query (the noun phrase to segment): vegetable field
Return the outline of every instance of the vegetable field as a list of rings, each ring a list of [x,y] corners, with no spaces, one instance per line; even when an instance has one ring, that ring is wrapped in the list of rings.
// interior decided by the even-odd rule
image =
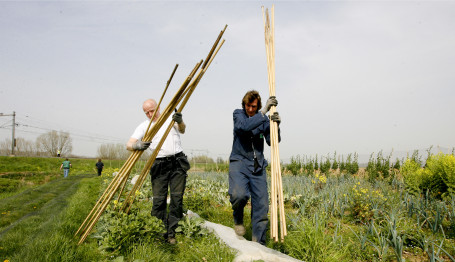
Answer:
[[[122,203],[122,197],[112,202],[97,224],[96,228],[85,242],[78,247],[74,234],[112,177],[113,168],[99,177],[87,168],[86,173],[74,172],[65,180],[58,171],[43,169],[38,173],[33,170],[15,170],[14,166],[9,164],[12,158],[0,158],[1,166],[8,166],[10,171],[0,170],[0,213],[0,261],[233,261],[236,252],[223,244],[203,227],[203,219],[231,227],[233,223],[228,193],[228,172],[190,171],[184,198],[185,208],[199,214],[202,219],[186,218],[180,222],[177,238],[178,244],[173,247],[161,239],[162,223],[150,216],[152,192],[149,179],[137,194],[137,199],[129,214],[118,213],[115,208]],[[386,178],[382,172],[376,173],[374,179],[369,178],[368,172],[352,174],[331,169],[308,172],[302,168],[297,173],[285,172],[283,183],[288,234],[283,243],[268,242],[267,246],[304,261],[453,261],[455,254],[455,199],[454,193],[455,161],[453,155],[440,154],[428,158],[424,163],[417,157],[406,160],[398,170],[393,170]],[[28,169],[34,166],[43,166],[48,159],[21,159],[22,167],[28,161],[34,161]],[[251,230],[249,218],[250,209],[246,208],[246,238],[251,240]],[[79,160],[90,169],[95,160]],[[13,187],[5,186],[13,183]]]

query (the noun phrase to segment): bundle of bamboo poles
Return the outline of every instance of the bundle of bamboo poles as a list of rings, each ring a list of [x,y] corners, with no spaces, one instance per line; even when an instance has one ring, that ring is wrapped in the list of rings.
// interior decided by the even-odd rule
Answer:
[[[287,234],[282,185],[281,169],[280,164],[278,133],[278,126],[276,122],[270,121],[270,128],[271,150],[271,184],[270,225],[271,238],[276,242],[278,242],[278,235],[280,231],[281,242],[283,242],[284,238]],[[275,62],[274,33],[275,35],[274,26],[274,7],[272,4],[271,12],[271,16],[270,16],[267,8],[264,13],[264,6],[262,9],[265,32],[265,42],[268,72],[269,94],[271,96],[275,96]],[[271,115],[276,111],[276,107],[272,106],[269,114]],[[280,223],[280,228],[278,228],[278,220]]]
[[[182,112],[186,104],[193,92],[205,73],[224,42],[224,40],[220,41],[227,27],[227,24],[219,34],[218,37],[207,56],[205,61],[199,61],[185,80],[168,105],[163,111],[158,119],[150,129],[151,120],[144,137],[142,141],[151,141],[156,134],[165,122],[178,106],[178,112]],[[121,198],[132,169],[132,168],[144,151],[134,151],[127,160],[108,186],[91,211],[79,228],[74,236],[80,236],[79,244],[83,243],[117,192],[118,201]],[[136,193],[142,186],[149,171],[154,162],[161,147],[174,124],[174,121],[171,121],[158,145],[144,167],[138,179],[131,190],[126,196],[122,207],[118,212],[129,212],[131,206],[135,199]],[[157,106],[158,109],[175,72],[178,66],[176,65],[161,97]]]

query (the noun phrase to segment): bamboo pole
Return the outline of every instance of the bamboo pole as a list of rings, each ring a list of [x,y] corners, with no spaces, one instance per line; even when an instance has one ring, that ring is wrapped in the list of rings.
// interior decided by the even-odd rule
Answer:
[[[157,109],[154,112],[152,117],[151,118],[152,120],[155,116],[158,108],[160,108],[161,103],[167,90],[174,75],[178,67],[178,64],[176,64],[176,66],[174,68],[173,72],[172,72],[170,77],[166,84],[166,86],[164,91],[160,99],[158,104],[155,109]],[[149,131],[152,121],[150,121],[148,126],[146,130],[146,135],[148,131]]]
[[[151,118],[153,120],[158,110],[156,109],[159,109],[162,101],[172,80],[173,77],[178,67],[178,64],[176,64],[171,75],[166,84],[165,90],[163,92],[153,114]],[[117,201],[120,201],[120,199],[126,185],[126,181],[128,180],[125,180],[119,194],[118,193],[118,197]],[[148,127],[147,125],[146,134],[149,132],[151,123],[153,121],[150,121]],[[149,140],[144,140],[147,141]]]
[[[170,115],[177,106],[182,98],[188,91],[188,86],[191,80],[194,76],[197,69],[201,66],[202,62],[201,60],[194,68],[190,74],[181,86],[179,90],[153,126],[150,133],[146,135],[147,139],[151,140],[164,123],[165,121]],[[144,167],[137,181],[125,199],[124,204],[123,202],[122,210],[128,213],[135,198],[135,193],[143,184],[148,174],[148,172],[153,164],[159,151],[167,136],[167,134],[162,136],[162,138]]]
[[[192,93],[203,76],[207,70],[214,58],[222,46],[226,40],[223,40],[220,45],[219,42],[227,27],[227,24],[224,29],[220,32],[217,39],[213,45],[206,59],[207,59],[202,66],[197,75],[192,82],[188,84],[189,88],[188,89],[189,94],[185,96],[185,98],[180,107],[178,113],[182,111]],[[149,161],[146,165],[137,182],[138,186],[137,188],[141,188],[144,182],[149,170],[153,164],[154,160],[156,159],[156,155],[152,155]],[[134,201],[135,196],[133,195],[132,201],[125,201],[129,206],[126,212],[129,212],[131,206]],[[160,142],[157,148],[161,148],[162,143]],[[197,66],[190,75],[196,72]],[[161,139],[165,139],[167,137],[167,133],[166,135]],[[128,199],[130,199],[131,191]],[[127,209],[125,205],[124,210]],[[158,149],[154,151],[159,151]],[[190,80],[191,78],[186,79]]]
[[[81,228],[84,228],[83,232],[85,232],[82,236],[80,243],[82,243],[85,239],[99,218],[102,213],[105,209],[117,190],[119,186],[123,181],[128,179],[129,174],[133,166],[139,158],[142,155],[143,151],[134,151],[122,167],[117,176],[113,180],[103,194],[102,198],[100,200],[89,215],[90,219],[86,220],[77,232],[76,235],[80,232]],[[87,220],[90,222],[86,223]]]
[[[184,82],[181,87],[151,129],[149,124],[145,135],[142,141],[150,141],[156,134],[161,127],[177,106],[183,100],[179,112],[183,109],[192,93],[215,56],[224,42],[224,39],[219,47],[218,44],[227,27],[227,25],[220,33],[208,56],[206,61],[195,78],[196,73],[202,64],[202,60],[198,63]],[[119,199],[123,191],[132,168],[144,151],[134,151],[127,160],[120,170],[117,176],[113,179],[104,192],[80,227],[75,234],[75,236],[82,234],[79,244],[83,243],[106,208],[114,196],[118,191],[120,186],[122,188],[118,195]],[[154,161],[159,150],[159,147],[146,164],[138,180],[126,198],[122,210],[125,210],[129,203],[128,212],[134,200],[136,190],[141,187],[150,168]],[[177,67],[177,65],[167,83],[165,91],[160,100],[160,105],[164,95]],[[171,121],[166,133],[169,133],[175,121]],[[163,137],[160,148],[167,134]]]
[[[278,242],[278,232],[280,232],[280,238],[283,243],[285,235],[287,235],[284,208],[284,203],[280,162],[279,153],[279,143],[278,127],[277,123],[270,121],[271,151],[271,204],[270,219],[271,223],[270,230],[271,238]],[[271,17],[267,8],[264,13],[264,7],[262,7],[266,53],[268,73],[269,91],[269,96],[275,96],[275,48],[274,33],[275,35],[274,22],[275,19],[274,14],[274,7],[272,4],[271,13]],[[270,115],[276,112],[276,107],[272,106],[270,110]],[[278,220],[280,223],[280,227],[278,227]]]
[[[197,85],[200,81],[210,65],[216,55],[222,46],[224,44],[225,40],[222,41],[216,49],[216,45],[218,45],[219,40],[224,32],[226,27],[220,34],[212,49],[211,54],[212,54],[208,62],[204,63],[205,67],[200,69],[199,73],[193,81],[193,82],[189,84],[188,92],[185,97],[184,100],[180,106],[178,112],[182,111],[192,93],[195,89]],[[143,184],[148,173],[147,171],[151,168],[151,166],[156,158],[157,152],[156,155],[152,155],[149,161],[151,163],[147,163],[139,179],[138,188],[141,188]],[[162,139],[164,141],[158,144],[157,148],[161,148],[163,143],[168,134],[167,129],[166,132]],[[133,198],[129,204],[128,210],[125,212],[128,212],[135,198],[133,194]],[[170,128],[173,124],[173,121],[168,128],[170,131]],[[157,150],[154,151],[158,152]]]
[[[143,152],[144,151],[134,151],[131,156],[133,156],[132,161],[127,161],[126,165],[127,167],[125,173],[120,173],[117,175],[119,178],[112,188],[112,190],[109,189],[105,192],[108,192],[102,203],[88,225],[85,228],[85,232],[82,236],[78,244],[81,244],[86,238],[91,231],[103,212],[107,207],[107,206],[112,199],[115,193],[117,192],[118,188],[123,181],[128,179],[129,174],[134,164],[138,159]],[[161,116],[158,120],[156,125],[149,131],[156,133],[162,125],[166,119]],[[183,92],[180,89],[178,93],[175,97],[175,99],[179,100],[179,96]],[[149,140],[143,139],[145,142]],[[170,112],[173,110],[166,110]],[[134,192],[136,191],[131,191]]]
[[[94,207],[93,207],[91,211],[79,228],[75,234],[76,237],[81,231],[85,231],[87,223],[90,223],[92,216],[94,213],[104,201],[108,192],[114,185],[119,177],[117,175],[110,183],[105,190],[102,195],[98,200]],[[120,173],[123,169],[124,171],[124,166],[128,163],[133,154],[132,154],[125,164],[122,167],[119,172]]]
[[[118,197],[120,199],[121,193],[122,195],[123,188],[126,184],[127,179],[131,170],[133,166],[142,154],[142,151],[134,151],[127,160],[124,164],[119,171],[117,175],[111,182],[103,193],[103,194],[99,199],[89,214],[75,234],[75,236],[79,234],[81,230],[86,231],[88,224],[92,223],[94,216],[94,212],[100,208],[103,202],[107,200],[107,195],[111,190],[115,190],[114,186],[118,179],[122,180],[124,185]],[[168,81],[165,89],[162,95],[160,100],[160,104],[176,71],[178,65],[177,63]],[[127,169],[129,172],[124,173]],[[156,112],[155,112],[152,118],[153,118]],[[149,125],[147,129],[149,129]]]

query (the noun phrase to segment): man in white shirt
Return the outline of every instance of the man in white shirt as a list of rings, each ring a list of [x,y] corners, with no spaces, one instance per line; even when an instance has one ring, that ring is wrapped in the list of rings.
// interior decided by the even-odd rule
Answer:
[[[181,145],[180,134],[184,134],[186,126],[183,121],[181,113],[177,112],[172,117],[175,123],[161,148],[153,165],[150,170],[153,194],[153,205],[151,215],[155,216],[163,221],[167,230],[165,236],[170,244],[176,244],[175,235],[175,231],[181,218],[183,217],[183,196],[186,183],[187,171],[190,167],[189,163]],[[155,115],[152,121],[152,125],[157,121],[160,115],[160,111],[155,100],[149,99],[143,103],[143,110],[148,119],[141,123],[135,130],[127,144],[127,149],[131,151],[138,150],[145,150],[150,147],[150,149],[154,150],[163,136],[171,121],[170,118],[166,121],[151,141],[141,141],[144,136],[150,120],[155,112]],[[170,197],[169,214],[167,214],[167,202],[168,188],[170,188]]]

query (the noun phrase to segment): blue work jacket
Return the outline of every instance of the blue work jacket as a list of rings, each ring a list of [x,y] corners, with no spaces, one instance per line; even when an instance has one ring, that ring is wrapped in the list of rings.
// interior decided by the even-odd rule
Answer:
[[[254,172],[254,157],[256,156],[259,166],[260,167],[265,168],[268,164],[264,157],[264,137],[267,144],[270,146],[270,121],[268,117],[259,112],[252,117],[249,117],[246,113],[244,109],[236,109],[233,113],[234,130],[233,131],[233,144],[230,159],[232,161],[238,160],[247,161],[246,163]],[[278,129],[278,135],[279,141],[281,140],[280,133],[280,129]]]

